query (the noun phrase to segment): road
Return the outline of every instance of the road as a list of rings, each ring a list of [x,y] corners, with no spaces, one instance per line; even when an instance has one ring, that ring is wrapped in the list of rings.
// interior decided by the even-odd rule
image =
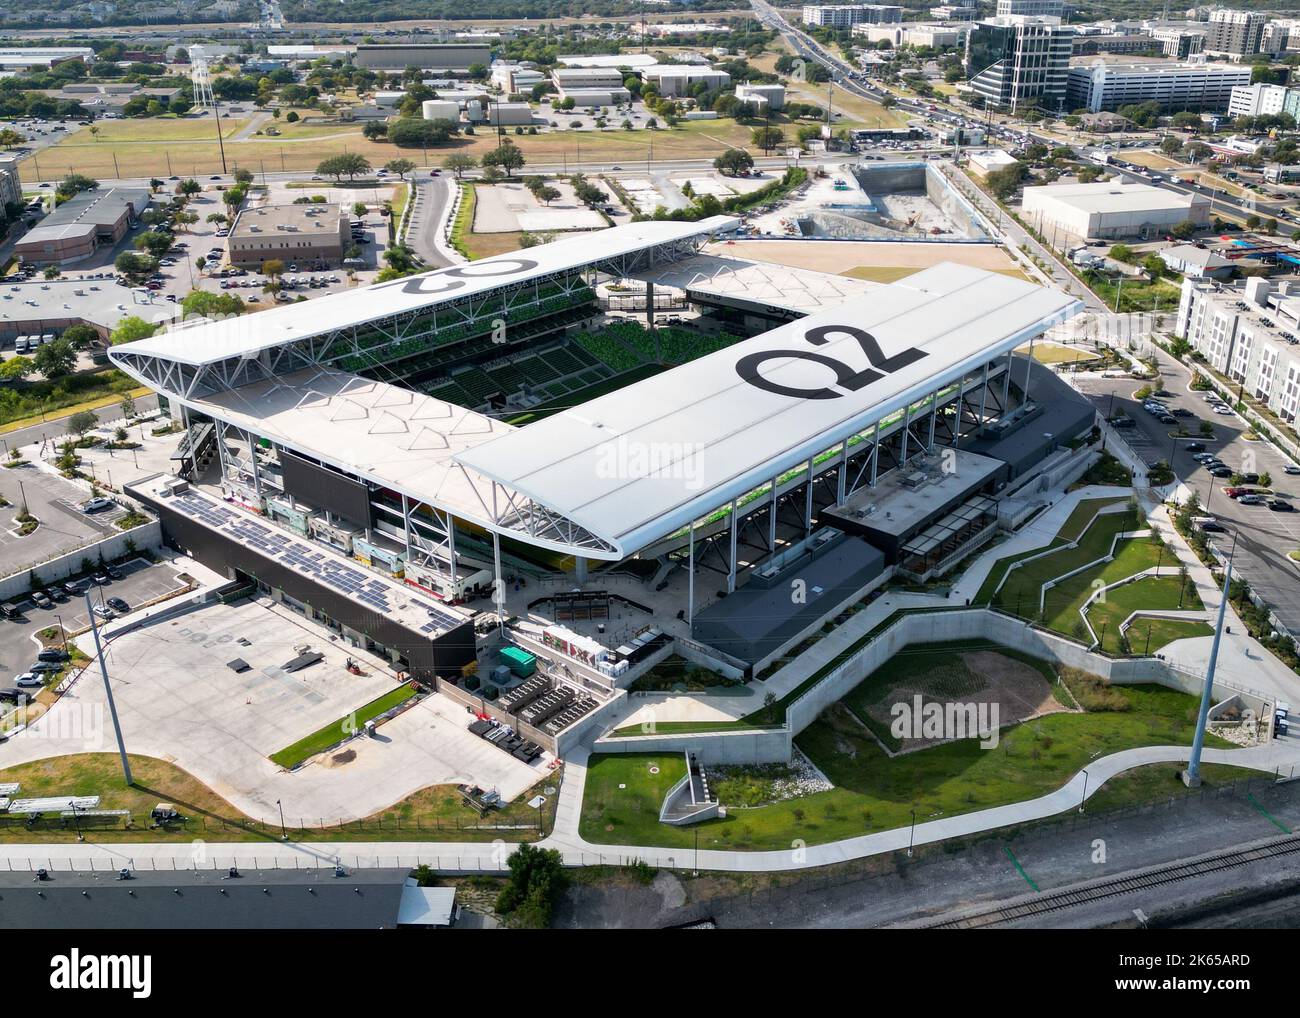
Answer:
[[[1291,633],[1300,633],[1300,564],[1289,560],[1287,553],[1300,547],[1300,513],[1273,512],[1264,505],[1241,505],[1223,494],[1225,480],[1212,478],[1184,447],[1189,441],[1204,441],[1208,449],[1240,473],[1270,474],[1273,490],[1300,502],[1300,476],[1288,475],[1283,470],[1291,461],[1268,442],[1244,440],[1248,425],[1239,416],[1214,415],[1200,393],[1190,390],[1191,370],[1159,350],[1157,354],[1164,388],[1174,395],[1166,399],[1170,408],[1189,411],[1183,427],[1194,435],[1180,440],[1171,436],[1172,429],[1145,412],[1131,394],[1144,383],[1131,379],[1105,379],[1096,375],[1080,376],[1077,387],[1091,397],[1104,417],[1124,413],[1136,420],[1136,427],[1125,430],[1124,438],[1147,464],[1172,458],[1173,469],[1189,490],[1196,492],[1203,507],[1228,528],[1215,542],[1225,552],[1235,544],[1234,572],[1270,604],[1280,621]],[[1214,439],[1196,436],[1203,420],[1214,426]]]
[[[436,231],[451,194],[451,183],[444,177],[421,177],[417,174],[412,176],[412,192],[411,199],[414,203],[411,214],[411,219],[405,239],[417,256],[423,259],[428,268],[444,267],[450,263],[436,243]]]

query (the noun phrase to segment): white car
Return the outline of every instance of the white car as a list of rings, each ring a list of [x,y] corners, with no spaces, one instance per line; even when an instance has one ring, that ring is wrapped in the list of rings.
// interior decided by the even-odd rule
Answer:
[[[104,605],[95,605],[92,609],[93,614],[105,621],[113,620],[116,616],[114,612]]]
[[[14,678],[14,685],[20,688],[40,687],[44,684],[43,679],[38,674],[31,672],[26,672],[19,675]]]
[[[1300,475],[1300,465],[1292,464],[1288,464],[1283,467],[1285,473],[1289,475]]]
[[[81,510],[86,513],[97,513],[108,509],[115,505],[114,500],[104,497],[97,497],[89,500],[81,505]]]
[[[1220,415],[1231,415],[1233,412],[1228,406],[1221,405],[1213,407],[1213,413]]]

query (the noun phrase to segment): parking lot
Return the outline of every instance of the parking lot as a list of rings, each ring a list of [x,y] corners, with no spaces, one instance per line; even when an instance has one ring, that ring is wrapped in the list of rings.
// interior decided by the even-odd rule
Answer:
[[[40,608],[28,599],[13,599],[21,611],[21,617],[14,620],[0,620],[0,686],[10,686],[14,676],[26,670],[35,659],[37,647],[35,634],[44,628],[62,626],[67,632],[77,632],[89,624],[84,597],[70,596],[61,590],[61,585],[51,585],[50,590],[59,590],[60,598],[50,608]],[[91,583],[89,588],[93,604],[99,604],[111,597],[122,598],[132,609],[185,586],[175,567],[166,562],[156,564],[140,556],[115,564],[123,576],[103,585]]]
[[[6,574],[27,570],[47,561],[119,532],[113,523],[126,512],[119,507],[92,514],[83,513],[78,507],[90,497],[85,489],[56,475],[27,466],[15,469],[0,469],[0,494],[11,504],[0,510],[0,557]],[[27,536],[19,536],[14,518],[24,503],[40,525]]]
[[[1300,476],[1284,473],[1290,460],[1268,442],[1244,440],[1247,425],[1239,416],[1214,414],[1200,392],[1188,390],[1190,371],[1161,353],[1162,386],[1175,395],[1165,400],[1171,409],[1182,407],[1191,415],[1179,418],[1185,429],[1195,435],[1202,421],[1212,422],[1215,437],[1171,438],[1175,426],[1163,424],[1144,410],[1131,394],[1145,383],[1130,378],[1109,379],[1080,375],[1079,388],[1090,396],[1103,415],[1125,413],[1136,421],[1135,427],[1123,430],[1124,439],[1149,464],[1170,459],[1176,474],[1189,490],[1196,492],[1203,507],[1226,528],[1214,542],[1225,552],[1235,544],[1234,571],[1271,605],[1280,620],[1292,633],[1300,633],[1300,564],[1289,559],[1287,553],[1300,547],[1300,513],[1273,512],[1265,505],[1242,505],[1222,493],[1229,479],[1212,477],[1185,448],[1187,442],[1204,441],[1207,451],[1215,454],[1237,473],[1270,474],[1271,490],[1300,507]]]
[[[354,649],[333,640],[333,634],[276,603],[261,599],[228,605],[213,603],[112,639],[105,654],[128,750],[173,761],[250,815],[268,819],[278,816],[277,799],[289,815],[313,823],[368,815],[429,785],[471,781],[512,799],[546,774],[545,760],[529,767],[466,730],[473,716],[454,701],[435,694],[378,729],[376,737],[355,739],[342,753],[319,758],[294,772],[283,771],[268,757],[396,687],[394,676]],[[35,759],[88,751],[86,730],[103,728],[83,722],[74,728],[68,719],[105,717],[103,684],[93,675],[78,682],[28,731],[0,746],[0,768]],[[283,668],[304,646],[325,655],[323,661],[292,673]],[[350,674],[344,666],[349,655],[363,663],[365,675]],[[113,748],[110,729],[97,735],[102,752]],[[239,674],[226,664],[241,657],[250,667]],[[85,649],[91,645],[85,636],[77,642]]]

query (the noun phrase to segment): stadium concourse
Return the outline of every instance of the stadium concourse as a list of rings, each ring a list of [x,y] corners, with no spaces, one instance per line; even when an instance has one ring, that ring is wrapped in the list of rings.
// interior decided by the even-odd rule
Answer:
[[[641,222],[226,321],[194,324],[111,349],[113,363],[160,393],[187,430],[174,473],[140,481],[129,492],[160,515],[167,539],[237,582],[254,585],[433,686],[474,688],[483,709],[517,722],[525,677],[502,668],[501,650],[516,647],[537,659],[541,685],[568,707],[535,733],[552,750],[585,735],[632,680],[675,648],[703,656],[731,675],[747,677],[847,604],[894,576],[935,576],[1037,506],[1033,494],[1077,465],[1095,418],[1091,406],[1015,350],[1081,308],[1071,297],[1007,276],[945,262],[889,285],[699,252],[707,241],[735,230],[735,220],[717,217],[699,222]],[[789,597],[792,577],[806,583],[807,599]]]

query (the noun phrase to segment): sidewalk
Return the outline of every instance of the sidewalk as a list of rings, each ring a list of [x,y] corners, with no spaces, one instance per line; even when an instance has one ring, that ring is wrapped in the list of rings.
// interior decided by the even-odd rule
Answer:
[[[908,849],[908,844],[928,844],[1045,818],[1075,809],[1114,776],[1132,768],[1152,764],[1186,762],[1189,748],[1156,746],[1125,751],[1095,761],[1056,791],[1032,800],[918,824],[914,830],[905,827],[816,846],[794,843],[788,851],[742,852],[591,844],[579,836],[580,806],[586,778],[586,754],[577,754],[568,760],[554,834],[537,845],[558,850],[567,866],[622,865],[640,861],[655,867],[740,872],[773,872],[809,869]],[[428,866],[450,872],[503,872],[515,846],[502,843],[377,842],[303,843],[195,843],[184,844],[100,844],[72,842],[48,845],[0,845],[0,866],[19,871],[43,866],[52,870],[183,869],[332,868],[336,863],[356,868]],[[1300,744],[1290,740],[1248,749],[1204,751],[1203,760],[1289,775],[1300,763]]]

